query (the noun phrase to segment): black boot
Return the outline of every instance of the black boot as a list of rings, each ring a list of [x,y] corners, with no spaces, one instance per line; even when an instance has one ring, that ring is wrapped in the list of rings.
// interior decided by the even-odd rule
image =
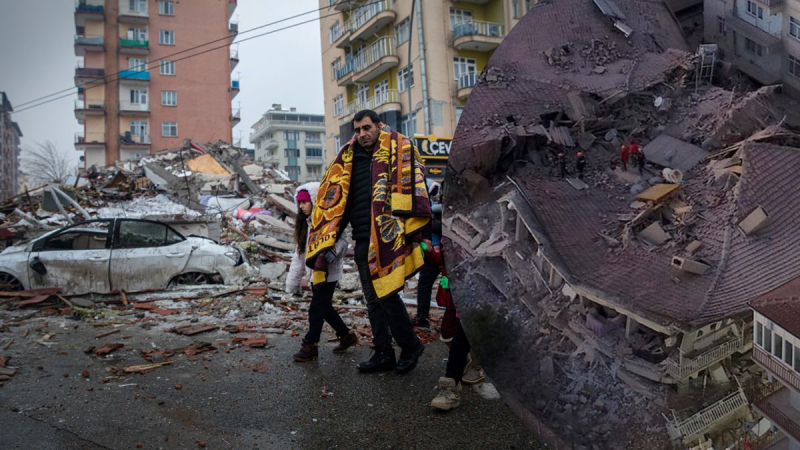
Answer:
[[[395,371],[400,374],[404,374],[409,372],[415,368],[421,355],[422,355],[426,347],[419,341],[417,347],[412,350],[403,350],[395,368]]]
[[[318,344],[308,342],[303,338],[302,343],[301,350],[294,355],[293,354],[293,359],[298,362],[305,362],[310,361],[318,357]]]
[[[383,349],[375,349],[373,355],[368,361],[362,362],[357,365],[358,370],[363,373],[372,373],[382,371],[392,370],[396,365],[396,359],[394,350],[391,346]]]

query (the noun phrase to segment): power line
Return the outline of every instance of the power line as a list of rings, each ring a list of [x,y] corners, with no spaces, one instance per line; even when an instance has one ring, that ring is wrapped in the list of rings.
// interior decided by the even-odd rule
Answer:
[[[30,107],[19,109],[14,112],[21,112],[31,108],[70,96],[75,87],[72,87],[26,102],[16,105],[19,108],[69,91],[69,95],[54,98],[46,102],[39,103]],[[238,35],[246,34],[263,28],[285,22],[302,16],[321,11],[330,7],[322,7],[317,9],[308,11],[292,16],[246,30],[238,33]],[[165,56],[156,61],[157,65],[147,68],[148,71],[160,65],[164,59],[191,51],[221,41],[230,39],[230,35],[224,37],[200,44],[196,46],[174,53]],[[84,83],[77,87],[90,89],[94,87],[102,86],[110,82],[119,80],[119,77],[110,79],[129,70],[124,70],[105,76],[102,81],[92,81]],[[314,19],[293,25],[296,26],[312,22],[319,19]],[[376,0],[363,5],[365,6],[378,3],[382,0]],[[319,17],[320,19],[338,15],[338,13]],[[229,47],[232,43],[220,47],[216,47],[210,50],[216,50],[223,47]],[[284,28],[272,31],[280,31],[293,27],[289,26]],[[245,42],[251,38],[248,38],[234,43]],[[254,37],[264,36],[271,33],[266,33]],[[194,55],[199,55],[206,52],[202,52]],[[177,62],[186,58],[176,60]]]

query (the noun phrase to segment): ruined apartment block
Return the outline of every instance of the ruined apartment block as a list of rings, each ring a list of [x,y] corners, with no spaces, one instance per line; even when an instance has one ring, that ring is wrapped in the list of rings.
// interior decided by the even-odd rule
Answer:
[[[769,387],[760,367],[752,363],[754,328],[749,302],[773,295],[800,279],[800,244],[792,237],[800,207],[793,177],[800,165],[800,119],[797,105],[773,86],[741,95],[710,84],[711,78],[702,76],[703,59],[687,50],[671,14],[630,1],[565,2],[534,8],[498,51],[476,90],[450,160],[444,203],[454,212],[445,222],[445,234],[455,250],[449,254],[454,292],[469,333],[471,321],[486,320],[486,307],[507,312],[496,332],[519,328],[513,340],[526,343],[507,352],[503,359],[515,361],[516,375],[499,381],[509,395],[525,400],[517,409],[553,448],[746,448],[766,448],[782,438],[780,427],[752,405]],[[640,175],[636,167],[621,168],[619,148],[635,137],[647,160]],[[582,25],[554,30],[540,24],[552,23],[566,9]],[[575,156],[584,151],[589,164],[581,178],[576,171]],[[559,174],[558,153],[566,159],[564,179]],[[504,376],[500,365],[492,377]],[[659,29],[654,36],[641,30]],[[514,304],[530,312],[522,315]]]

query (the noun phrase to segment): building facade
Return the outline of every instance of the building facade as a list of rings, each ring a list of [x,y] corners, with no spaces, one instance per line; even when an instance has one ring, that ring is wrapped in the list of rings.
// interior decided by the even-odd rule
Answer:
[[[742,71],[762,84],[770,84],[783,83],[790,93],[800,93],[800,0],[705,0],[704,7],[705,41],[718,44],[723,59],[733,64]]]
[[[83,151],[85,167],[111,165],[118,160],[133,159],[152,152],[180,146],[186,137],[203,142],[221,140],[232,142],[232,129],[240,120],[239,111],[232,111],[231,100],[239,93],[239,81],[231,78],[231,72],[238,62],[238,52],[229,48],[209,49],[225,45],[227,41],[222,40],[196,50],[189,49],[216,39],[234,39],[239,25],[229,22],[238,0],[196,0],[189,2],[142,0],[79,0],[75,12],[76,35],[74,48],[78,61],[74,80],[80,92],[75,103],[75,116],[84,129],[75,138],[76,150]]]
[[[453,137],[458,120],[473,87],[492,54],[509,30],[537,2],[530,0],[473,0],[469,1],[417,0],[350,1],[345,0],[320,0],[321,14],[321,33],[326,125],[326,146],[328,158],[333,158],[341,145],[352,137],[352,117],[358,110],[374,109],[390,127],[410,136],[416,135]],[[412,17],[412,4],[417,3]]]
[[[255,160],[263,163],[267,166],[286,171],[291,179],[299,182],[320,181],[323,175],[326,167],[326,152],[324,146],[324,137],[326,129],[325,116],[298,113],[294,107],[284,111],[280,105],[273,105],[273,109],[265,113],[260,120],[251,127],[250,143],[255,145]]]
[[[17,194],[19,186],[20,139],[22,137],[22,133],[17,123],[11,120],[12,106],[5,92],[0,92],[0,201]]]

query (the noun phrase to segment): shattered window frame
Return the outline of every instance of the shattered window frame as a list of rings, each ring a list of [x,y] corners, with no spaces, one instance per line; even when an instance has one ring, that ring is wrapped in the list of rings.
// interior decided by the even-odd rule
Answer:
[[[788,55],[788,72],[793,76],[800,78],[800,58],[796,58],[792,55]]]
[[[165,1],[161,0],[163,1],[159,1],[159,14],[161,15],[174,16],[174,2],[172,1]]]
[[[178,126],[177,122],[162,122],[162,137],[178,137]],[[174,134],[172,134],[173,128],[174,130]]]

